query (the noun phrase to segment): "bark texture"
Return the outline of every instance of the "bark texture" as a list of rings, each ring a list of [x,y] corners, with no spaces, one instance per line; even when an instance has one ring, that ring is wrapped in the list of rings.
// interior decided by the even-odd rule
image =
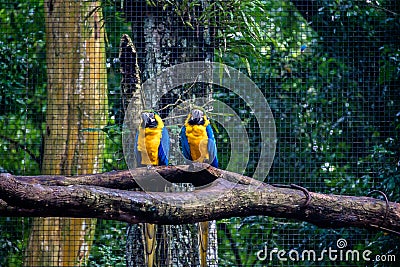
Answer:
[[[203,0],[196,2],[166,1],[137,1],[125,0],[123,6],[127,21],[132,22],[132,35],[137,52],[141,78],[144,83],[162,71],[177,64],[192,61],[212,61],[214,54],[212,43],[213,36],[210,32],[210,24],[201,19],[204,14],[205,7],[209,5],[209,0]],[[193,234],[198,230],[196,225],[160,226],[158,230],[158,240],[157,257],[167,262],[161,266],[190,266],[198,261],[197,250],[193,246],[197,239],[193,240]],[[169,86],[176,77],[171,78],[158,84],[153,91],[143,90],[142,99],[143,107],[134,104],[132,110],[127,110],[126,115],[130,116],[132,112],[136,114],[142,109],[153,109],[158,112],[163,119],[175,108],[183,102],[192,98],[203,99],[211,100],[211,91],[209,85],[188,85],[187,88],[178,87],[168,91]],[[140,262],[141,253],[136,244],[131,246],[128,244],[127,259],[128,266],[137,266],[134,262]],[[136,233],[140,230],[128,229],[128,233]],[[171,151],[179,150],[179,146],[172,146]],[[140,239],[128,242],[141,243]],[[130,228],[140,227],[137,225],[129,225]],[[171,155],[170,162],[176,161]],[[134,240],[131,236],[127,236],[128,240]],[[175,255],[178,251],[185,254]],[[181,262],[174,262],[178,257]],[[130,122],[126,116],[125,123]],[[130,157],[129,153],[125,153],[126,157]],[[136,246],[135,250],[128,249]],[[216,239],[213,240],[216,245]],[[212,258],[216,258],[215,254]]]
[[[45,1],[47,52],[46,57],[47,61],[48,93],[46,123],[42,169],[42,174],[57,175],[64,175],[91,174],[101,171],[103,162],[102,154],[105,146],[105,135],[101,130],[107,123],[107,91],[105,47],[104,41],[105,37],[100,3],[95,1],[64,1],[52,0]],[[26,251],[25,266],[82,266],[87,258],[92,242],[96,220],[90,219],[48,218],[35,218],[30,236],[28,247]]]
[[[141,168],[131,172],[123,171],[74,177],[52,176],[37,176],[32,178],[2,174],[0,178],[0,216],[62,216],[103,218],[135,223],[181,224],[239,216],[262,215],[307,221],[321,227],[335,228],[340,227],[355,227],[371,229],[379,229],[396,234],[400,234],[400,204],[370,197],[343,196],[310,192],[301,187],[293,186],[291,188],[269,185],[238,174],[209,167],[194,173],[191,166],[168,166],[151,169]],[[181,178],[186,181],[192,181],[201,187],[192,192],[155,192],[129,191],[125,189],[136,188],[135,178],[145,175],[154,175],[155,172],[171,182]]]

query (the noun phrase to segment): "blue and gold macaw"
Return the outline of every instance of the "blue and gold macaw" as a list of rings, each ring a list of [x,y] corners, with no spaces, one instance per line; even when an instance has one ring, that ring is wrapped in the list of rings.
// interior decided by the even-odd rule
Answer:
[[[205,114],[201,110],[195,109],[188,115],[180,134],[180,139],[183,155],[188,160],[196,162],[204,162],[208,163],[212,166],[218,168],[217,149],[214,135],[209,121]],[[199,241],[200,259],[201,267],[207,267],[207,262],[208,236],[209,232],[209,222],[199,222]]]
[[[147,166],[151,165],[153,166],[168,165],[169,150],[170,142],[169,135],[167,130],[160,116],[153,112],[143,112],[141,116],[142,118],[142,122],[139,128],[139,131],[136,137],[136,141],[134,146],[136,158],[137,166]]]
[[[183,156],[188,160],[196,162],[204,162],[208,163],[212,166],[218,168],[217,150],[216,145],[215,139],[212,128],[208,119],[201,110],[194,109],[188,116],[182,129],[180,135],[180,139],[182,148]]]
[[[144,112],[141,114],[142,122],[139,128],[139,132],[137,133],[134,147],[135,151],[137,166],[151,166],[168,165],[169,150],[170,142],[169,135],[160,116],[153,112]],[[152,267],[154,264],[154,260],[156,244],[156,225],[154,224],[145,223],[143,226],[145,260],[148,267]]]

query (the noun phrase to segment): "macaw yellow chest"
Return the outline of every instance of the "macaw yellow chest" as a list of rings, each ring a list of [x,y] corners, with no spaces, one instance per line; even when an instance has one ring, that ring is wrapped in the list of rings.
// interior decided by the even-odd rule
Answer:
[[[146,165],[158,165],[159,163],[158,152],[161,140],[162,128],[140,128],[138,138],[138,145],[137,149],[141,155],[141,164]]]
[[[208,145],[208,138],[206,130],[206,127],[203,125],[191,125],[187,124],[186,127],[186,134],[190,149],[190,153],[193,161],[200,162],[204,162],[204,160],[209,160]]]

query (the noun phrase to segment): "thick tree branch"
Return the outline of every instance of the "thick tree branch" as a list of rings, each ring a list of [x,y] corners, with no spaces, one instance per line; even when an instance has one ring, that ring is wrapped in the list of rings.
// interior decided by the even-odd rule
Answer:
[[[132,223],[146,222],[166,224],[181,224],[239,216],[260,215],[293,219],[310,222],[321,227],[344,227],[375,228],[398,234],[400,230],[400,204],[367,197],[361,197],[330,195],[310,192],[299,186],[286,187],[269,185],[238,174],[199,164],[195,166],[172,166],[151,168],[139,168],[133,171],[117,171],[107,173],[72,177],[56,176],[14,176],[7,174],[0,174],[0,216],[42,216],[91,217],[117,220]],[[157,173],[170,182],[190,182],[201,188],[191,192],[170,193],[166,192],[157,192],[147,193],[139,190],[134,177],[145,177],[150,174]],[[193,172],[193,168],[201,167],[199,172]]]

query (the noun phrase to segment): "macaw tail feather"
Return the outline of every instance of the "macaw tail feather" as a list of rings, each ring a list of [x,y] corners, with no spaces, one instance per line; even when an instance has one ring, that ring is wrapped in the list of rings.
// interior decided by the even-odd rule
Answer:
[[[207,267],[207,257],[208,243],[209,227],[209,223],[208,221],[206,222],[200,222],[199,225],[199,240],[200,260],[200,266],[203,267]]]
[[[144,236],[145,259],[148,267],[153,267],[154,263],[155,250],[156,246],[156,225],[154,224],[145,223],[143,228]]]

